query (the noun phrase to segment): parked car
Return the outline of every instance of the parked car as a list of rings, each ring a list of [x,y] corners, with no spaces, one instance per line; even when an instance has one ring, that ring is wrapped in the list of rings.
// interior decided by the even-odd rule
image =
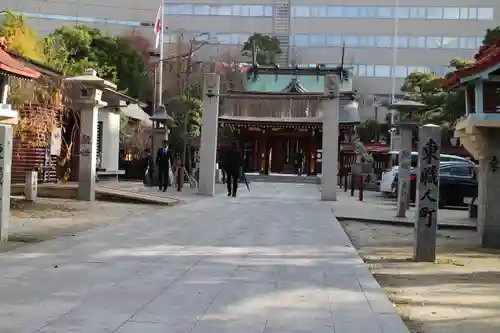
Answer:
[[[379,188],[380,192],[390,196],[396,196],[397,186],[393,187],[395,176],[399,167],[399,151],[390,151],[389,154],[391,159],[389,168],[382,172],[381,179],[379,184]],[[456,155],[440,154],[440,162],[463,162],[472,163],[467,159]],[[411,152],[411,167],[416,169],[418,162],[418,152]]]
[[[455,206],[463,206],[465,197],[477,197],[478,188],[477,173],[477,166],[472,163],[467,161],[468,162],[441,162],[439,170],[439,207],[442,207],[450,205]],[[413,167],[410,171],[410,200],[415,203],[416,197],[417,175],[417,169]],[[393,181],[393,187],[397,188],[398,178],[397,171]]]

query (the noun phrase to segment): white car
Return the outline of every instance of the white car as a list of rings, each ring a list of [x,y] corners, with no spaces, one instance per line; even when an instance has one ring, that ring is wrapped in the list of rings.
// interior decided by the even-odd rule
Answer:
[[[391,195],[395,195],[397,191],[397,185],[394,181],[395,177],[397,174],[399,166],[399,151],[390,151],[389,154],[391,163],[390,164],[390,168],[382,172],[382,174],[379,187],[379,191],[385,194]],[[440,162],[468,162],[473,163],[469,159],[454,155],[440,154]],[[416,168],[418,164],[418,152],[411,152],[411,167]]]

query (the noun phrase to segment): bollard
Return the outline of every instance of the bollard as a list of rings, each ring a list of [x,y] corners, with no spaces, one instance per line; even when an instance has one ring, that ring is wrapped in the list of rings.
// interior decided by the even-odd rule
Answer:
[[[353,173],[351,173],[351,178],[350,176],[351,180],[350,178],[351,184],[350,183],[351,188],[351,192],[350,196],[354,196],[354,192],[355,188],[354,184],[355,182],[355,177]]]
[[[182,187],[184,179],[183,167],[182,166],[177,168],[177,191],[180,192],[182,191]]]
[[[348,176],[347,172],[344,176],[344,192],[347,192],[348,188]]]
[[[363,197],[364,181],[364,177],[365,176],[361,175],[359,177],[359,201],[363,201]]]
[[[25,186],[24,190],[25,198],[28,201],[33,202],[35,201],[37,197],[38,183],[38,172],[36,171],[27,171],[25,177]]]
[[[468,214],[469,218],[473,219],[477,219],[478,217],[478,206],[474,203],[473,203],[469,205]]]

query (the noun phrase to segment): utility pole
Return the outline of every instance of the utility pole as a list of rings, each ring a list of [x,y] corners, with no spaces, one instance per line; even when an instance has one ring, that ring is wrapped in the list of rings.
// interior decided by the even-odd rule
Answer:
[[[188,141],[188,125],[190,110],[189,105],[185,112],[183,122],[182,140],[183,144],[183,148],[181,158],[181,168],[179,176],[181,186],[180,184],[178,190],[182,189],[184,182],[184,172],[191,168],[186,168],[186,161]],[[190,78],[193,66],[192,59],[194,51],[194,45],[198,36],[194,36],[189,42],[189,47],[187,59],[186,70],[186,76],[183,87],[187,102],[189,103],[191,99],[191,95]]]

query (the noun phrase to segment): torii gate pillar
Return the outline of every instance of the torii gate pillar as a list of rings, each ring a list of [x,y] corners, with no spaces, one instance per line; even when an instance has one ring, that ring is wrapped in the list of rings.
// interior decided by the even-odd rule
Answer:
[[[325,75],[325,96],[332,97],[324,102],[323,115],[322,159],[321,199],[324,201],[337,201],[337,185],[339,137],[339,127],[340,89],[341,83],[339,77],[335,75]]]

